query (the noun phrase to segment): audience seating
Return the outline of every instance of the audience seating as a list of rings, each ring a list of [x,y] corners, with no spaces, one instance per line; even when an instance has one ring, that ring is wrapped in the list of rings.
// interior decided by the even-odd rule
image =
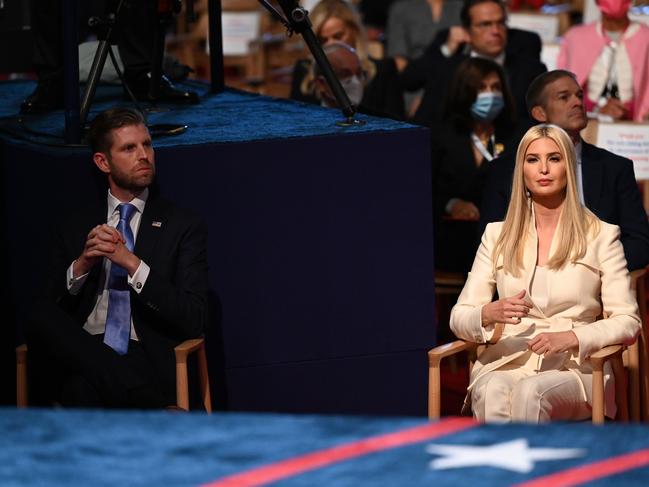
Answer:
[[[209,415],[212,411],[211,396],[207,363],[205,349],[205,342],[203,338],[187,340],[175,347],[176,367],[176,393],[177,407],[184,410],[189,411],[189,383],[187,363],[189,355],[193,353],[197,353],[199,382],[201,397],[204,409]],[[27,378],[28,350],[26,343],[16,347],[16,403],[19,408],[28,407],[28,382]]]

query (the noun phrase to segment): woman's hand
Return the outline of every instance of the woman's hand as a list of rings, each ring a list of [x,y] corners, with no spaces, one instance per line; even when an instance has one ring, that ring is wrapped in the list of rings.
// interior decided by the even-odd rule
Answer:
[[[562,332],[543,332],[528,341],[528,348],[536,354],[548,357],[554,354],[565,352],[572,348],[578,347],[579,343],[577,337],[573,331],[564,331]]]
[[[526,291],[522,289],[519,293],[513,296],[500,299],[483,306],[482,311],[482,326],[484,327],[498,323],[519,324],[522,318],[527,316],[532,306],[530,302],[524,299]]]

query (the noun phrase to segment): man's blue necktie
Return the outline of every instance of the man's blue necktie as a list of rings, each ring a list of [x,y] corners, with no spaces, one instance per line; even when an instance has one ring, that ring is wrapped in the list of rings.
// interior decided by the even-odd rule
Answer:
[[[109,278],[109,301],[105,328],[104,343],[114,349],[118,354],[123,355],[127,353],[130,334],[131,313],[130,300],[130,293],[127,281],[128,274],[125,268],[112,263]],[[132,253],[134,246],[134,237],[129,223],[131,218],[137,209],[131,204],[123,204],[118,205],[120,216],[117,228],[126,241],[125,245]]]

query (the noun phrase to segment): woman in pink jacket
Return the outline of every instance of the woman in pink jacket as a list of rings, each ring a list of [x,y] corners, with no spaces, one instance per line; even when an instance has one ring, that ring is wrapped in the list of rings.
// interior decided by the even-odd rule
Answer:
[[[584,100],[588,111],[610,116],[617,120],[633,120],[638,121],[649,120],[649,57],[647,53],[649,49],[649,26],[630,21],[628,14],[632,0],[596,0],[602,15],[601,20],[589,24],[576,26],[567,31],[562,42],[557,67],[574,72],[580,85],[584,88]]]

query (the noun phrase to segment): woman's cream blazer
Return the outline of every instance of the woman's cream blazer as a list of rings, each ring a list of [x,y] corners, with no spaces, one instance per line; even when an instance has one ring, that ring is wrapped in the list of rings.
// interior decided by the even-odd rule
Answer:
[[[487,346],[472,369],[469,391],[477,379],[526,353],[528,340],[539,333],[573,330],[579,340],[579,349],[543,360],[540,370],[571,370],[581,379],[584,399],[592,404],[592,369],[588,356],[605,346],[620,343],[629,344],[633,342],[641,327],[636,299],[630,287],[630,277],[619,236],[619,227],[601,221],[598,235],[589,239],[587,251],[583,258],[560,269],[547,271],[548,302],[544,313],[535,304],[527,316],[517,325],[505,325],[502,336],[496,344]],[[526,238],[523,268],[518,278],[504,272],[501,257],[493,271],[492,254],[504,223],[489,223],[482,237],[482,241],[462,292],[451,313],[450,326],[458,338],[485,344],[493,333],[493,326],[483,327],[481,323],[482,307],[492,301],[496,289],[500,298],[513,296],[525,289],[527,298],[533,303],[530,293],[531,282],[537,259],[537,240],[535,228],[530,229]],[[606,376],[606,413],[612,418],[615,414],[614,389],[609,370]],[[556,231],[550,249],[551,256],[559,239]]]

